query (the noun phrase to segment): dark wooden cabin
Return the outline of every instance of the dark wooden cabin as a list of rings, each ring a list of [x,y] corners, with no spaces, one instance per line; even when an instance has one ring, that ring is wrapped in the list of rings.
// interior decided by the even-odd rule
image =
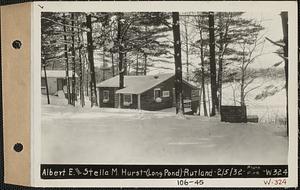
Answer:
[[[99,95],[99,103],[100,107],[120,108],[135,109],[140,109],[144,110],[155,111],[173,107],[175,106],[175,101],[174,74],[156,74],[158,75],[136,76],[124,76],[124,88],[119,90],[119,76],[114,77],[97,84],[97,87]],[[185,112],[195,113],[199,105],[199,89],[191,84],[183,80],[183,95],[184,100]],[[120,103],[121,93],[123,96]]]

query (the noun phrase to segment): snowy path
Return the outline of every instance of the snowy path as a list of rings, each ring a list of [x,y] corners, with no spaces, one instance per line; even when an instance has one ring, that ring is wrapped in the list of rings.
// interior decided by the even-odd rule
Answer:
[[[186,119],[177,118],[173,113],[163,112],[140,112],[133,110],[103,109],[98,108],[90,109],[81,109],[68,106],[50,105],[52,106],[42,105],[42,163],[54,163],[58,164],[66,163],[97,164],[108,163],[115,164],[119,163],[138,164],[247,164],[287,164],[288,139],[284,136],[285,128],[273,126],[262,126],[259,124],[240,124],[222,123],[216,118],[208,118],[196,116],[190,116]]]

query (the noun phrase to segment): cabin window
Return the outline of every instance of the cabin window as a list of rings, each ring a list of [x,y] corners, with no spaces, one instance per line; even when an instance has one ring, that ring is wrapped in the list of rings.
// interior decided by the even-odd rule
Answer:
[[[109,90],[104,90],[103,93],[103,102],[105,103],[109,101]]]
[[[163,97],[170,97],[170,92],[168,91],[163,91]]]
[[[161,89],[159,88],[155,88],[154,91],[154,100],[157,102],[161,102]]]
[[[132,94],[124,94],[124,105],[128,105],[127,106],[131,104],[132,104]]]

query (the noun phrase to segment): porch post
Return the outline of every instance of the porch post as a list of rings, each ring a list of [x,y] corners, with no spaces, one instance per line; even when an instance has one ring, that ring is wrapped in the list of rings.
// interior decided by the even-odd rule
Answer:
[[[141,110],[141,98],[140,100],[141,95],[139,93],[138,96],[138,109]]]

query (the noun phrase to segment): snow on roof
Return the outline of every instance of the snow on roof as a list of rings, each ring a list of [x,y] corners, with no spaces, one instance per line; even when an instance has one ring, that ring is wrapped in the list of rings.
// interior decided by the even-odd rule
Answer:
[[[119,93],[140,94],[165,81],[175,75],[173,73],[169,73],[167,74],[148,75],[144,76],[124,76],[124,88],[116,91],[116,93]],[[97,87],[119,87],[119,75],[115,77],[111,78],[102,82],[97,84]]]
[[[66,71],[64,70],[46,70],[47,79],[48,77],[57,78],[65,78],[66,76]],[[42,70],[41,73],[41,77],[45,77],[44,70]],[[69,77],[72,77],[72,71],[69,71]],[[75,72],[75,77],[79,77],[78,76]]]

